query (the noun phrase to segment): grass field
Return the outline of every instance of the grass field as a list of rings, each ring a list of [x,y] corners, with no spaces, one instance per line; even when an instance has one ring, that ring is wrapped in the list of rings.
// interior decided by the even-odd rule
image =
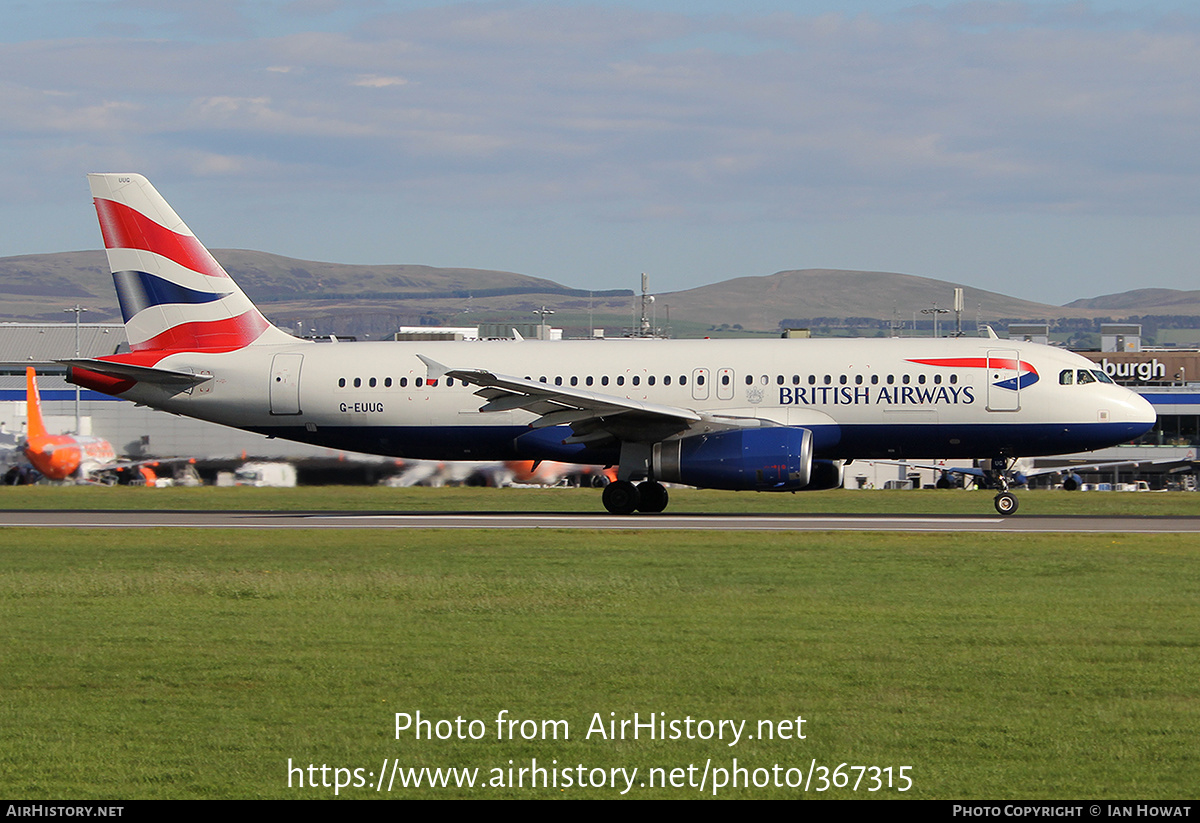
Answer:
[[[0,509],[117,509],[208,510],[459,511],[603,512],[599,489],[473,488],[396,488],[353,486],[278,488],[225,488],[209,487],[154,489],[119,487],[30,486],[26,487],[0,487]],[[936,514],[994,515],[993,492],[952,490],[882,491],[855,491],[839,490],[780,494],[671,488],[668,514],[728,512],[795,513]],[[1200,515],[1200,494],[1181,492],[1138,493],[1038,491],[1017,490],[1021,515]]]
[[[301,788],[287,766],[343,768],[352,784],[339,797],[619,797],[625,787],[567,788],[561,771],[639,769],[627,797],[712,797],[715,769],[746,768],[745,780],[809,780],[809,788],[724,787],[717,797],[1167,798],[1196,797],[1200,731],[1200,548],[1192,536],[961,535],[530,531],[76,531],[11,529],[0,532],[0,616],[7,634],[0,680],[0,793],[31,798],[334,797],[333,787]],[[741,740],[660,740],[586,737],[593,719],[632,719],[634,712],[664,720],[746,720]],[[409,767],[478,768],[476,788],[373,788],[386,762]],[[419,711],[426,720],[482,720],[483,739],[416,740],[409,730],[396,739],[395,714]],[[495,719],[501,710],[517,720],[567,720],[570,738],[497,740]],[[798,718],[806,739],[757,740],[758,722]],[[558,787],[510,787],[533,759],[555,772]],[[852,785],[818,792],[822,781],[844,762]],[[869,792],[875,773],[852,767],[891,767],[892,788]],[[333,506],[386,507],[373,496],[346,501],[319,489]],[[1159,494],[1072,495],[1072,500],[1154,500]],[[155,491],[122,490],[142,500],[168,500]],[[676,770],[683,785],[652,788]],[[989,507],[991,496],[957,494]],[[899,793],[901,766],[913,785]],[[280,497],[262,496],[268,507],[284,507]]]

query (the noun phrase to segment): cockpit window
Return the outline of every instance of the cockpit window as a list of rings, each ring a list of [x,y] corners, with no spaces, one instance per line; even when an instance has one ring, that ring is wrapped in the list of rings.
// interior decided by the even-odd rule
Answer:
[[[1073,385],[1074,371],[1070,369],[1067,369],[1060,372],[1060,385]]]
[[[1093,373],[1087,370],[1081,369],[1077,371],[1078,384],[1082,385],[1089,383],[1096,382],[1096,379],[1093,375]]]
[[[1100,370],[1093,370],[1092,373],[1100,382],[1105,383],[1114,383],[1108,375],[1104,371]]]

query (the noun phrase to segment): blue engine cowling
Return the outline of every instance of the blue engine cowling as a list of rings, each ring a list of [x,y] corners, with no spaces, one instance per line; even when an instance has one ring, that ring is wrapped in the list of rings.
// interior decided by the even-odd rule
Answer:
[[[812,432],[808,429],[793,427],[769,427],[725,431],[658,443],[653,447],[652,466],[655,479],[705,488],[736,490],[793,491],[809,486],[812,467]]]

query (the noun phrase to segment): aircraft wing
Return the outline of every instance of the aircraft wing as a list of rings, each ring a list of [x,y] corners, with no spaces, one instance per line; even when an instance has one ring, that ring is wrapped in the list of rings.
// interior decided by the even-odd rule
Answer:
[[[992,472],[979,467],[952,466],[920,463],[909,461],[869,460],[870,464],[902,465],[915,469],[922,469],[982,479],[986,478]],[[1029,469],[1015,469],[1012,474],[1025,478],[1035,477],[1050,474],[1058,474],[1076,469],[1089,470],[1113,466],[1113,463],[1100,463],[1089,466],[1066,466],[1055,468]],[[1122,463],[1116,465],[1123,466],[1132,464]]]
[[[1091,472],[1107,470],[1126,469],[1135,469],[1143,467],[1172,465],[1177,464],[1182,467],[1189,467],[1195,465],[1197,461],[1187,458],[1172,457],[1148,460],[1102,461],[1087,463],[1067,463],[1056,467],[1038,469],[1024,473],[1029,476],[1056,473],[1071,473],[1083,471]]]
[[[633,400],[617,396],[493,373],[487,370],[450,368],[422,355],[417,356],[427,365],[430,379],[449,377],[480,387],[476,394],[487,401],[479,410],[484,413],[520,409],[539,415],[530,427],[536,428],[569,425],[575,434],[566,443],[595,443],[612,438],[658,441],[684,431],[707,418],[690,409]]]
[[[1079,463],[1068,463],[1057,466],[1014,470],[1013,473],[1022,484],[1026,479],[1048,475],[1069,474],[1110,470],[1133,469],[1144,467],[1177,464],[1185,468],[1195,465],[1196,461],[1183,458],[1173,457],[1149,460],[1129,460],[1125,461],[1107,460]],[[924,469],[982,479],[986,479],[991,472],[978,467],[959,467],[921,463],[881,460],[870,460],[871,464],[902,465],[917,469]]]

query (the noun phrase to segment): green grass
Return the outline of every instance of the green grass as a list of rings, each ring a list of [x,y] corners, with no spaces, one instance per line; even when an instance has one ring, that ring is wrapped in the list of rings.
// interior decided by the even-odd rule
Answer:
[[[158,489],[120,487],[33,486],[29,487],[4,487],[0,494],[0,509],[77,509],[411,511],[503,511],[590,512],[603,511],[599,489],[569,489],[395,488],[348,486],[304,487],[290,489],[209,487]],[[796,494],[782,494],[685,489],[672,489],[668,513],[742,513],[937,514],[993,515],[992,492],[952,490],[803,492]],[[1021,515],[1200,515],[1200,494],[1181,492],[1138,493],[1037,491],[1017,491]]]
[[[565,531],[77,531],[11,529],[0,532],[0,617],[6,632],[0,691],[0,793],[29,798],[332,797],[333,789],[288,788],[287,762],[379,770],[386,757],[410,766],[478,767],[483,780],[508,764],[639,768],[639,783],[650,767],[770,766],[910,766],[909,792],[755,788],[722,791],[720,797],[1166,798],[1195,797],[1200,727],[1200,548],[1192,536],[648,533]],[[721,742],[583,739],[594,713],[745,720],[805,719],[806,740]],[[419,711],[428,719],[483,719],[489,734],[481,741],[395,739],[394,713]],[[394,789],[392,797],[617,797],[615,789]],[[498,741],[493,721],[500,709],[517,719],[567,719],[570,740]],[[634,788],[633,797],[701,797],[695,788]],[[341,797],[380,797],[369,788],[350,788]]]

